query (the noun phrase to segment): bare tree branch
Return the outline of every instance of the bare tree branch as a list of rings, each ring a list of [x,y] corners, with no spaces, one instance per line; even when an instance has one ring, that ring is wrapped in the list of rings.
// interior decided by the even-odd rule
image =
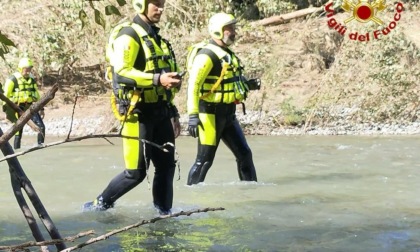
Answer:
[[[226,209],[222,207],[216,208],[210,208],[198,209],[190,211],[183,211],[169,215],[156,217],[152,219],[147,220],[143,220],[137,223],[118,229],[113,230],[107,233],[94,238],[92,238],[85,242],[69,248],[60,251],[62,252],[69,252],[89,245],[100,241],[105,240],[112,236],[129,230],[144,225],[154,223],[161,220],[171,218],[182,216],[189,216],[196,213],[200,213],[212,211],[221,211]],[[73,242],[77,239],[96,233],[92,230],[89,231],[82,232],[74,236],[66,237],[66,238],[40,242],[26,242],[18,245],[8,246],[0,246],[0,250],[9,250],[13,251],[18,249],[22,249],[30,247],[51,245],[67,241]]]
[[[169,145],[173,147],[173,144],[169,143],[166,143],[162,145],[160,145],[144,139],[140,139],[137,137],[126,136],[118,134],[99,134],[95,135],[89,135],[78,137],[73,138],[69,138],[59,141],[47,144],[45,144],[42,146],[36,146],[21,152],[15,153],[8,155],[4,156],[0,161],[1,162],[2,162],[11,158],[23,155],[37,150],[59,145],[66,143],[79,141],[88,139],[97,138],[103,138],[107,141],[112,144],[111,142],[106,139],[109,138],[119,138],[136,139],[142,142],[153,146],[160,149],[165,152],[169,152],[168,151],[165,147]]]
[[[15,170],[14,169],[10,169],[11,181],[12,186],[15,197],[28,224],[30,229],[31,229],[32,234],[36,241],[44,241],[45,239],[42,233],[37,224],[36,220],[33,215],[30,209],[22,192],[21,188],[21,184]],[[41,246],[41,251],[43,252],[47,252],[49,251],[47,247]]]
[[[2,93],[0,91],[0,99],[4,101],[7,105],[8,106],[11,108],[21,116],[25,112],[21,110],[19,106],[18,106],[9,99]],[[39,127],[31,120],[29,120],[27,124],[36,132],[39,133],[40,131]]]
[[[26,175],[16,156],[15,158],[7,159],[11,178],[12,187],[18,203],[25,217],[34,237],[38,241],[43,241],[44,239],[42,234],[39,229],[34,217],[26,202],[21,189],[23,188],[35,209],[42,223],[47,230],[52,239],[62,239],[62,238],[49,215],[38,196],[29,179]],[[6,142],[0,145],[0,149],[4,156],[13,154],[13,150],[9,142]],[[62,250],[66,248],[65,243],[57,243],[56,245],[57,249]],[[40,247],[43,252],[48,252],[48,247]],[[3,134],[1,127],[0,129],[0,138]]]
[[[70,128],[66,139],[69,139],[70,137],[70,136],[72,129],[74,117],[75,109],[77,102],[78,96],[76,96],[75,99],[72,111],[71,121],[70,124]]]
[[[60,239],[56,239],[48,241],[36,242],[32,241],[23,243],[18,245],[8,246],[0,246],[0,250],[11,250],[9,251],[21,250],[25,248],[39,246],[43,247],[42,246],[52,245],[66,241],[73,242],[77,239],[90,235],[94,234],[95,233],[92,229],[88,231],[82,232],[74,236],[64,237],[66,238]]]
[[[185,212],[183,211],[173,214],[166,216],[160,216],[149,220],[145,220],[119,229],[114,230],[103,235],[99,236],[95,238],[92,238],[85,242],[69,248],[63,250],[60,252],[69,252],[86,246],[99,241],[105,240],[114,235],[146,224],[154,223],[161,220],[169,218],[178,217],[183,215],[186,216],[190,216],[191,214],[212,211],[216,211],[225,210],[225,208],[221,207],[217,208],[211,208],[199,209]]]
[[[32,104],[29,109],[24,112],[19,118],[13,127],[12,127],[0,137],[0,145],[6,142],[28,122],[32,116],[36,113],[42,108],[50,101],[53,99],[58,89],[58,85],[54,85],[46,94],[41,97],[41,99],[37,102]]]

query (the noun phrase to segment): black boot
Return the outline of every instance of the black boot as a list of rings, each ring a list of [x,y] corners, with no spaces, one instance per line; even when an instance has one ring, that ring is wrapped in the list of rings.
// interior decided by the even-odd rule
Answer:
[[[14,149],[20,149],[21,145],[21,137],[20,135],[16,135],[14,139]]]
[[[110,208],[114,207],[114,204],[109,205],[104,203],[102,197],[103,196],[100,196],[93,201],[85,203],[82,207],[82,211],[84,212],[99,211],[105,211]]]
[[[37,140],[37,142],[39,146],[43,144],[44,142],[44,135],[42,133],[38,133]]]

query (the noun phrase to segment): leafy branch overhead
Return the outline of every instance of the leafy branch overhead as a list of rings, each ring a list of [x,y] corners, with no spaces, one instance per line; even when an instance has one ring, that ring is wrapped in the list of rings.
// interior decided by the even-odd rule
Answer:
[[[94,11],[94,19],[96,24],[100,25],[104,30],[106,25],[106,21],[104,17],[104,14],[94,6],[93,1],[88,1],[90,6]],[[105,6],[104,11],[106,16],[114,15],[121,16],[121,14],[118,8],[114,5],[109,5]],[[85,26],[88,21],[88,16],[83,8],[79,12],[79,18],[82,23],[82,28],[85,27]],[[128,3],[124,0],[117,0],[117,3],[120,8]]]
[[[12,41],[5,35],[0,32],[0,57],[4,58],[5,60],[4,55],[10,52],[10,48],[8,47],[16,47],[16,46],[13,41]]]
[[[94,6],[93,1],[88,1],[90,6],[94,11],[94,17],[95,23],[99,25],[105,30],[106,22],[104,16],[108,16],[113,15],[122,16],[118,8],[123,6],[127,4],[126,0],[116,0],[118,7],[111,4],[104,7],[104,11],[102,12]],[[2,34],[0,29],[0,57],[5,61],[5,55],[10,52],[10,47],[16,47],[15,43],[6,36],[7,35]],[[88,15],[83,8],[83,3],[86,0],[82,0],[82,8],[79,12],[78,17],[82,24],[82,30],[89,21]]]

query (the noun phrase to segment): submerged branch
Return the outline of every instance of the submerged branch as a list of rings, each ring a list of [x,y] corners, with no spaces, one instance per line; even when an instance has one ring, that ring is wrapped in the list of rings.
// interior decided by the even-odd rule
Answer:
[[[183,211],[169,215],[156,217],[152,219],[147,220],[143,220],[137,223],[121,228],[113,230],[107,233],[94,238],[92,238],[85,242],[69,248],[60,251],[62,252],[68,252],[73,251],[97,242],[105,240],[109,238],[114,235],[118,234],[143,225],[154,223],[161,220],[171,218],[182,216],[189,216],[196,213],[200,213],[214,211],[221,211],[226,209],[222,207],[216,208],[209,208],[199,209],[188,211]],[[14,251],[18,249],[22,249],[30,247],[39,246],[51,245],[67,241],[73,242],[77,239],[89,235],[96,233],[92,230],[84,232],[78,234],[78,235],[58,240],[59,239],[49,241],[37,242],[27,242],[19,245],[9,246],[0,246],[0,250],[7,250]]]
[[[225,210],[224,208],[220,207],[218,208],[211,208],[199,209],[185,212],[183,211],[173,214],[165,216],[160,216],[149,220],[145,220],[119,229],[114,230],[103,235],[99,236],[95,238],[92,238],[85,242],[61,251],[62,252],[69,252],[84,247],[93,243],[95,243],[102,240],[105,240],[114,235],[134,228],[147,224],[156,222],[164,219],[176,217],[184,215],[185,216],[190,216],[191,214],[203,212],[214,211]]]

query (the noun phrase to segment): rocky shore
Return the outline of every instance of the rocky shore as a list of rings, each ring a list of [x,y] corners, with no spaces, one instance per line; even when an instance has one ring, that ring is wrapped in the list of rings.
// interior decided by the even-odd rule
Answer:
[[[312,125],[306,125],[289,126],[279,125],[276,120],[278,112],[266,113],[262,113],[249,111],[245,116],[242,112],[237,112],[237,117],[243,128],[246,135],[268,135],[272,136],[289,135],[352,135],[374,136],[413,135],[420,135],[420,121],[409,123],[394,123],[390,124],[382,123],[357,123],[342,119],[330,122],[322,126]],[[96,134],[107,134],[118,130],[119,124],[109,111],[104,110],[100,113],[83,113],[82,117],[79,113],[75,113],[73,117],[62,112],[63,116],[57,111],[43,120],[46,126],[46,133],[48,136],[65,137],[71,132],[72,137]],[[182,126],[182,135],[188,135],[187,130],[188,117],[185,113],[180,119]],[[0,122],[1,129],[5,132],[13,125],[3,118]],[[31,135],[36,134],[26,125],[24,129],[24,134]]]

